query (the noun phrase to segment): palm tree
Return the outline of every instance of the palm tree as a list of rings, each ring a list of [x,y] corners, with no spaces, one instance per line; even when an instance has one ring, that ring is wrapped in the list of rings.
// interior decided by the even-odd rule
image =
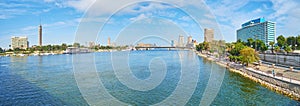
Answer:
[[[253,46],[254,40],[252,38],[248,38],[250,39],[247,39],[247,46],[250,47],[251,47],[252,44]]]
[[[273,42],[269,42],[269,45],[271,45],[271,50],[273,55],[274,51],[273,53],[274,49],[275,48],[273,48],[275,43]]]
[[[275,46],[275,51],[278,52],[280,51],[280,47],[279,46]]]

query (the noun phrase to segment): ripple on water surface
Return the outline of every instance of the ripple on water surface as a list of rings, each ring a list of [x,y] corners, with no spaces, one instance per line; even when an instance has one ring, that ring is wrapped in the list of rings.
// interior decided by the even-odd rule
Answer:
[[[72,59],[72,55],[57,55],[53,56],[33,56],[20,58],[12,57],[0,57],[0,105],[82,105],[87,105],[84,99],[81,95],[78,88],[74,77]],[[180,68],[180,62],[178,62],[179,57],[176,51],[139,51],[130,53],[130,67],[134,76],[141,79],[147,79],[151,74],[148,66],[151,59],[160,56],[165,60],[167,71],[165,82],[161,83],[157,88],[150,92],[140,92],[132,90],[123,85],[115,78],[111,64],[111,53],[95,53],[95,64],[100,78],[105,80],[102,82],[110,94],[114,96],[117,100],[123,101],[132,105],[148,105],[156,102],[162,100],[172,94],[174,89],[177,85],[180,73],[178,69]],[[203,59],[199,57],[199,76],[196,89],[193,94],[187,105],[199,105],[199,104],[213,68],[219,71],[225,71],[225,75],[220,90],[211,105],[300,105],[298,101],[294,101],[289,98],[269,90],[252,81],[237,74],[228,72],[225,68],[220,67],[212,62]],[[179,59],[185,59],[188,61],[194,53],[187,51],[182,53]],[[77,64],[82,64],[88,66],[90,64],[82,62]],[[81,54],[83,57],[91,54]],[[178,102],[175,98],[172,102]],[[128,56],[120,54],[121,57]],[[187,84],[191,82],[183,82]],[[159,67],[152,66],[159,69]],[[175,103],[169,105],[176,105]]]

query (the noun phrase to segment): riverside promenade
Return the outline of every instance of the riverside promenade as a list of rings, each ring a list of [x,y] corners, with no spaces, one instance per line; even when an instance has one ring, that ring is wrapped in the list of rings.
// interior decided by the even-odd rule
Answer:
[[[199,53],[201,52],[196,52],[198,55],[202,57],[215,62],[220,65],[229,69],[230,71],[241,74],[241,75],[254,81],[261,84],[261,85],[266,87],[267,88],[282,94],[290,97],[295,100],[300,101],[300,72],[299,70],[295,70],[291,71],[289,69],[281,67],[272,67],[268,65],[264,64],[259,65],[254,65],[252,64],[247,67],[240,64],[228,61],[224,58],[217,58],[213,56],[205,54]],[[274,70],[274,73],[271,72]]]

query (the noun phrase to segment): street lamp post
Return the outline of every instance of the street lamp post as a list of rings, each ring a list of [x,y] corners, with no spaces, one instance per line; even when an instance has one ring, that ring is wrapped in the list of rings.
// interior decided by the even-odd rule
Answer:
[[[276,53],[276,57],[275,55],[276,59],[275,61],[276,61],[275,67],[277,64],[278,59],[277,56],[277,51]]]
[[[257,35],[255,35],[255,49],[257,52]]]

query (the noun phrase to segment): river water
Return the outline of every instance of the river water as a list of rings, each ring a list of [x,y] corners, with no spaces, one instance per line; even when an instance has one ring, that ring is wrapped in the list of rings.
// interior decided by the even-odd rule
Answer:
[[[276,93],[267,89],[252,81],[237,74],[229,72],[226,68],[221,67],[212,62],[205,60],[194,53],[190,51],[142,51],[120,52],[107,52],[83,54],[67,55],[34,56],[22,57],[0,57],[0,105],[94,105],[187,105],[208,105],[280,105],[300,105],[300,102],[292,100],[285,96]]]

